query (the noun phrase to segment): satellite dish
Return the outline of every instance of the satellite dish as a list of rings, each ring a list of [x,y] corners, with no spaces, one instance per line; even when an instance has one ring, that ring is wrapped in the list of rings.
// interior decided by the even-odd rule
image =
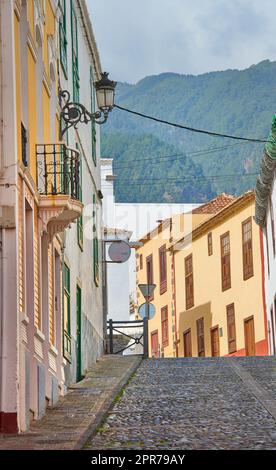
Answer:
[[[142,319],[147,318],[151,321],[154,317],[156,312],[155,306],[151,303],[143,303],[139,308],[138,312],[140,316]]]
[[[138,286],[144,297],[147,300],[151,298],[156,287],[156,285],[154,284],[139,284]]]
[[[118,263],[123,263],[128,261],[131,255],[131,249],[128,243],[124,241],[116,241],[111,244],[109,248],[109,256],[112,261]]]

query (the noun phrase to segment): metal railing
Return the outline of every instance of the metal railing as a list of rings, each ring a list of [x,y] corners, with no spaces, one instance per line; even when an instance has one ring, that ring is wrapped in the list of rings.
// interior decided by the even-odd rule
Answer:
[[[139,344],[142,348],[142,354],[144,358],[148,358],[148,319],[137,321],[117,321],[109,320],[107,324],[108,340],[108,353],[117,355],[121,354],[135,346],[137,347]],[[122,347],[116,348],[115,343],[115,337],[118,341],[119,336],[126,338],[126,340],[129,340],[127,344]],[[127,329],[127,333],[123,330]],[[138,329],[138,331],[135,335],[135,333]],[[134,330],[134,333],[131,331]]]
[[[80,172],[80,155],[78,151],[70,148],[61,142],[57,144],[39,144],[36,146],[37,168],[37,175],[38,187],[40,194],[48,196],[63,195],[67,195],[76,200],[80,200],[81,193]]]

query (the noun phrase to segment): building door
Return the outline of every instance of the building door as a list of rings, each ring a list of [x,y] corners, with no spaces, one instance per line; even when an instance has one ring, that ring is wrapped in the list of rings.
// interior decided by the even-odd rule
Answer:
[[[191,331],[190,329],[186,331],[185,331],[183,335],[184,347],[184,357],[192,357],[192,346],[191,335]]]
[[[212,357],[218,357],[220,356],[220,352],[219,335],[219,328],[218,326],[216,327],[211,329],[211,345]]]
[[[245,342],[246,357],[247,356],[255,356],[255,340],[254,323],[254,319],[252,316],[244,321]]]
[[[156,331],[151,333],[151,345],[152,357],[159,357],[159,353],[158,348],[159,350],[158,339],[158,332],[156,329]]]
[[[198,357],[205,357],[205,349],[204,330],[204,318],[200,318],[202,319],[197,320],[197,331],[198,349]]]
[[[81,305],[82,301],[81,296],[81,290],[79,286],[77,286],[77,381],[80,381],[82,378],[82,366],[81,355],[82,357],[81,350]]]

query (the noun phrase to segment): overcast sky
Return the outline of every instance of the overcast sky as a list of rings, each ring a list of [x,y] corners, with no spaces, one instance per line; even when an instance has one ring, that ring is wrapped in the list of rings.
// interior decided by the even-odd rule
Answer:
[[[276,60],[276,0],[87,0],[90,10],[95,34],[101,58],[103,69],[109,71],[112,79],[135,83],[146,76],[166,72],[174,72],[186,74],[199,74],[210,71],[232,68],[243,69],[264,59]]]

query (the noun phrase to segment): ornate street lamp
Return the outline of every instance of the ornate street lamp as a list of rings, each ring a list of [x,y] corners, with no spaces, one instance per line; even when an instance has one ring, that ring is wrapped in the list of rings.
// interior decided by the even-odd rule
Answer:
[[[98,106],[99,111],[91,114],[82,104],[71,101],[70,93],[66,90],[60,90],[59,95],[61,105],[63,104],[60,115],[60,141],[66,132],[72,127],[76,129],[79,123],[87,123],[93,120],[98,124],[103,124],[107,121],[109,113],[111,112],[114,106],[115,89],[117,84],[116,82],[112,81],[108,78],[108,73],[104,72],[100,80],[94,83],[95,87]]]

